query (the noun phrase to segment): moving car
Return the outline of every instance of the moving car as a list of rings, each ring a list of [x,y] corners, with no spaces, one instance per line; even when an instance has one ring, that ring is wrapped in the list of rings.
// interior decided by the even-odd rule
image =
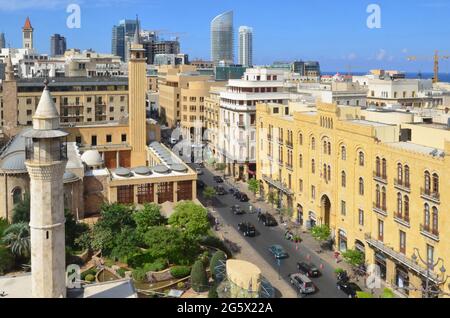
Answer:
[[[269,213],[263,213],[258,216],[258,221],[262,223],[266,226],[268,227],[271,226],[277,226],[278,224],[274,217]]]
[[[223,188],[225,187],[219,186],[215,186],[214,188],[216,192],[217,195],[226,195],[227,193],[225,189]]]
[[[300,273],[295,273],[297,274],[293,274],[289,275],[290,281],[291,284],[295,286],[299,293],[304,294],[310,294],[315,293],[316,289],[314,285],[310,279],[304,275]]]
[[[197,180],[197,188],[202,189],[204,189],[206,185],[202,180]]]
[[[253,225],[249,222],[243,222],[238,224],[238,230],[243,233],[244,236],[252,237],[256,236],[256,229],[254,225]]]
[[[282,246],[278,245],[273,245],[269,247],[269,250],[273,255],[276,259],[284,259],[289,257],[288,253],[284,250]]]
[[[241,215],[245,214],[244,209],[243,211],[239,205],[235,205],[231,207],[231,212],[233,212],[233,214],[237,215]]]
[[[344,281],[338,281],[337,284],[337,288],[342,291],[350,298],[357,298],[357,292],[362,290],[356,283],[348,281],[342,280]]]
[[[318,277],[320,276],[320,272],[318,268],[313,264],[309,264],[305,262],[299,262],[298,264],[297,262],[297,267],[300,273],[303,274],[308,277]]]
[[[218,176],[214,176],[213,179],[216,183],[223,183],[224,181],[222,177]]]

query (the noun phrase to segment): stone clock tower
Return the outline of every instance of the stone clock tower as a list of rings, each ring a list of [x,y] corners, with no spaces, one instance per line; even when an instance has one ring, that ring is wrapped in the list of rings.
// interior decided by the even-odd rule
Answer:
[[[32,279],[31,288],[33,297],[40,298],[55,298],[66,297],[65,252],[65,222],[63,196],[63,176],[67,162],[66,133],[60,130],[60,118],[48,88],[47,80],[33,119],[33,128],[25,133],[26,143],[26,165],[30,178],[31,209],[30,214],[31,249],[31,271]]]
[[[22,29],[22,33],[23,47],[25,49],[33,49],[34,47],[33,34],[34,30],[31,24],[29,17],[28,16]]]

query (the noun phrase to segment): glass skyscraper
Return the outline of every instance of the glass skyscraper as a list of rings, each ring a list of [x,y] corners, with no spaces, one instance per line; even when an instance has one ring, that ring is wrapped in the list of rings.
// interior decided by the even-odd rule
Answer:
[[[211,25],[211,57],[212,61],[216,64],[222,61],[232,64],[234,63],[234,42],[233,19],[233,11],[229,11],[219,15],[212,20]]]
[[[136,20],[121,20],[117,26],[113,26],[112,33],[112,46],[111,53],[117,56],[120,56],[123,61],[126,61],[127,57],[127,47],[128,43],[133,39],[137,24]]]
[[[245,26],[241,26],[239,29],[239,47],[238,64],[242,65],[246,67],[253,67],[253,29],[249,27]]]
[[[5,34],[2,32],[0,32],[0,49],[1,49],[6,47],[5,38]]]

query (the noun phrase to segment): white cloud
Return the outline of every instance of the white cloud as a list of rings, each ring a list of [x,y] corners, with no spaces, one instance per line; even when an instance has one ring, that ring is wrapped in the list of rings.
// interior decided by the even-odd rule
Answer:
[[[375,57],[375,58],[377,61],[381,61],[385,59],[387,55],[387,51],[384,49],[380,49],[377,53]]]
[[[357,57],[356,53],[352,52],[353,53],[348,54],[346,58],[348,60],[355,60]]]
[[[407,53],[410,51],[406,48],[404,48],[403,50],[402,48],[402,53],[406,54]]]

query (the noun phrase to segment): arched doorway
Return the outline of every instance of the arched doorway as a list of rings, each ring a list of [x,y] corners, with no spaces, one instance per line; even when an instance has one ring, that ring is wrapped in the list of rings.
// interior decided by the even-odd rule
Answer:
[[[327,195],[324,195],[321,200],[322,214],[322,215],[324,222],[325,225],[330,226],[330,220],[331,206],[331,202]]]
[[[297,207],[297,223],[301,226],[303,226],[303,209],[302,205],[298,204]]]
[[[22,201],[22,189],[18,187],[15,187],[12,192],[13,204],[15,205]]]

